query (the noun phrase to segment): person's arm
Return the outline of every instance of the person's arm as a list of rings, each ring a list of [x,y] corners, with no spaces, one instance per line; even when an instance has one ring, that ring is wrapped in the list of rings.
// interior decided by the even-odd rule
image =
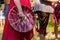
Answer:
[[[20,2],[20,0],[14,0],[15,5],[16,5],[19,12],[19,14],[20,16],[24,16],[23,13]]]

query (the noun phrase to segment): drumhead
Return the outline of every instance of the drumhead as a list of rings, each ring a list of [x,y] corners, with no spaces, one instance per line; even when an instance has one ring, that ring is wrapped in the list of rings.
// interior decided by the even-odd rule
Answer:
[[[13,29],[19,32],[27,32],[33,29],[34,25],[33,27],[34,23],[33,17],[31,13],[26,11],[23,11],[25,16],[23,19],[21,16],[19,16],[18,10],[16,6],[12,7],[12,8],[9,13],[8,15],[8,19],[9,23]]]

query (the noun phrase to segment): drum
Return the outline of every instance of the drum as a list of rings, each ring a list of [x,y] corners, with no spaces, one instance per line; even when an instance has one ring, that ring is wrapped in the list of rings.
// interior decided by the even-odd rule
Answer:
[[[34,23],[34,18],[30,11],[28,12],[27,10],[29,9],[25,10],[24,9],[26,8],[21,7],[23,8],[23,13],[24,17],[20,16],[20,13],[19,15],[18,10],[16,6],[12,7],[12,9],[10,11],[8,15],[8,19],[9,23],[13,29],[19,32],[27,32],[33,29],[34,25],[33,27]]]

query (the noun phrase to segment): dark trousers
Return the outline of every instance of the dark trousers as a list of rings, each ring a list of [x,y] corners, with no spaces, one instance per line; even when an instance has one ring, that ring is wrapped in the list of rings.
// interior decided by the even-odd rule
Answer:
[[[46,30],[49,18],[50,13],[40,12],[42,11],[35,11],[37,12],[34,12],[38,14],[38,18],[40,21],[40,32],[38,33],[43,34],[44,34],[45,37],[46,33]]]

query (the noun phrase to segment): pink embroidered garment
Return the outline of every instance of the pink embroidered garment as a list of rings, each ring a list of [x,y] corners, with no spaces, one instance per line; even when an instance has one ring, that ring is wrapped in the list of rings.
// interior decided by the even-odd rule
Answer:
[[[32,40],[31,39],[33,36],[33,29],[30,31],[25,33],[21,32],[23,33],[19,32],[18,32],[12,29],[9,24],[8,19],[8,14],[10,10],[14,5],[14,0],[13,0],[9,2],[11,3],[10,4],[8,10],[8,11],[5,22],[4,30],[3,31],[2,40],[20,40],[20,38],[24,37],[28,40]],[[24,5],[28,7],[29,8],[31,8],[30,1],[31,0],[26,1],[28,0],[20,0],[22,5]]]

